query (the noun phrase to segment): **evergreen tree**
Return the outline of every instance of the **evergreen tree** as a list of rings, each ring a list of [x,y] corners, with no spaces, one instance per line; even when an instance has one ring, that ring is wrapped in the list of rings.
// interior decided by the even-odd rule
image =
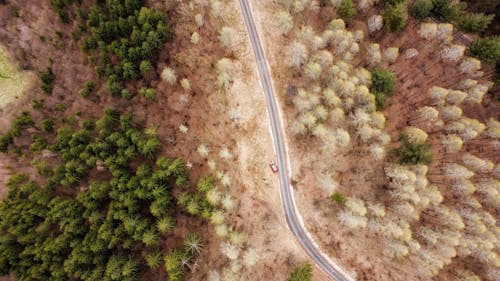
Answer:
[[[394,85],[395,79],[394,74],[390,71],[386,69],[380,68],[373,68],[371,72],[372,74],[372,85],[371,89],[375,92],[379,92],[389,96],[393,94],[394,90]]]
[[[466,2],[459,2],[453,5],[450,0],[432,0],[433,4],[432,13],[432,17],[445,22],[455,22],[460,19],[466,7]]]
[[[492,21],[494,17],[494,15],[486,15],[483,13],[476,13],[474,14],[468,15],[461,18],[458,23],[458,28],[463,31],[465,32],[474,33],[479,33],[485,30]]]
[[[312,267],[310,263],[306,263],[296,268],[291,274],[287,281],[311,281],[312,279]]]
[[[433,8],[433,4],[432,0],[417,0],[413,2],[413,3],[410,7],[410,14],[414,17],[420,20],[424,19],[430,16]]]
[[[421,144],[417,143],[411,142],[407,135],[402,134],[400,137],[401,144],[399,148],[395,150],[395,154],[398,158],[400,163],[405,164],[430,164],[432,160],[432,155],[430,150],[430,146],[426,143]]]
[[[356,14],[356,8],[352,0],[342,0],[340,3],[340,4],[337,9],[337,14],[344,20],[348,22],[350,22],[352,19]]]
[[[500,36],[490,36],[492,37],[479,38],[473,41],[469,47],[469,49],[471,56],[475,57],[484,61],[488,63],[494,63],[500,60]]]
[[[97,122],[85,121],[80,130],[67,126],[57,130],[56,143],[50,148],[60,155],[62,163],[47,174],[49,178],[43,189],[25,175],[12,176],[8,183],[9,193],[0,206],[0,274],[15,273],[18,280],[138,280],[142,274],[138,252],[146,247],[155,249],[149,254],[144,254],[146,261],[151,268],[158,268],[162,258],[158,253],[166,248],[160,243],[162,235],[172,231],[175,226],[174,219],[169,216],[172,198],[170,187],[182,177],[185,181],[186,173],[183,161],[179,159],[155,158],[159,143],[155,135],[144,136],[143,130],[136,128],[131,115],[108,109]],[[88,181],[88,171],[96,165],[96,159],[102,159],[106,168],[112,173],[108,179],[102,178],[100,182],[90,182],[85,190],[77,192],[75,197],[58,195],[61,186],[77,185]],[[186,251],[179,251],[178,269],[169,271],[169,278],[180,281],[183,275],[183,266],[203,248],[200,236],[190,235],[186,239]],[[18,133],[9,135],[12,140],[21,134],[23,128],[35,124],[26,111],[14,121],[11,129]],[[189,196],[187,202],[197,215],[200,211],[211,213],[212,207],[198,196]],[[125,153],[131,148],[151,157],[147,158]],[[130,168],[132,163],[140,163],[135,170]]]
[[[398,4],[387,4],[384,9],[383,14],[383,18],[387,28],[388,32],[397,32],[401,31],[406,24],[406,20],[407,18],[405,9],[407,4],[403,3],[400,3]]]

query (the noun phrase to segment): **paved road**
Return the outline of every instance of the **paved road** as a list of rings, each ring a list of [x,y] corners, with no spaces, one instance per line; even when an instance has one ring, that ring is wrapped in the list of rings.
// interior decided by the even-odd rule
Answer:
[[[257,62],[258,70],[265,94],[271,125],[273,143],[277,156],[277,160],[279,168],[280,190],[282,203],[287,221],[289,227],[304,249],[318,267],[325,271],[330,277],[336,280],[354,280],[337,265],[330,260],[319,250],[317,245],[314,243],[302,224],[302,220],[294,202],[292,186],[291,187],[288,172],[289,168],[286,159],[285,147],[282,134],[280,129],[282,126],[277,104],[263,49],[256,28],[249,4],[247,0],[239,0],[253,49]]]

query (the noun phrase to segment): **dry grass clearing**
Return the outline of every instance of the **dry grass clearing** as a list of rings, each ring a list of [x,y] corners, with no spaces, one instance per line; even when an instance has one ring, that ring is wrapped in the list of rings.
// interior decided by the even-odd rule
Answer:
[[[0,45],[0,108],[5,106],[14,100],[19,98],[23,93],[30,82],[34,79],[34,75],[27,71],[20,71],[8,53],[6,48]]]

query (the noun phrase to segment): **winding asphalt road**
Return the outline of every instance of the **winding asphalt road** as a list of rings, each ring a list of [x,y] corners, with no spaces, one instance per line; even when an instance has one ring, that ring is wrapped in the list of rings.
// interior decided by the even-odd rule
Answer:
[[[293,188],[290,184],[288,172],[290,168],[286,159],[286,150],[281,132],[282,124],[269,73],[267,63],[261,43],[255,25],[248,0],[239,0],[252,46],[257,62],[258,70],[265,94],[269,115],[271,122],[271,128],[274,148],[277,155],[277,160],[279,168],[280,190],[282,203],[288,225],[294,235],[298,240],[303,248],[318,267],[319,267],[332,278],[336,280],[354,280],[336,264],[320,251],[318,247],[304,227],[302,219],[296,207],[293,196]]]

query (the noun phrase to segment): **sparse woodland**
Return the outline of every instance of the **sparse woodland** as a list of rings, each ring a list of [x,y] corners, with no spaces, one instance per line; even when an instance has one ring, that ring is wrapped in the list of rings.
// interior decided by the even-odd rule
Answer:
[[[281,53],[282,65],[274,66],[282,70],[279,83],[288,118],[288,128],[295,152],[303,162],[295,177],[298,187],[309,190],[301,194],[307,198],[316,187],[324,197],[304,201],[315,206],[303,205],[311,211],[324,214],[325,228],[335,229],[344,228],[347,234],[343,239],[381,245],[363,254],[382,257],[380,261],[370,260],[378,272],[395,269],[399,277],[381,274],[373,280],[408,278],[412,280],[446,279],[452,276],[458,280],[498,280],[500,264],[499,248],[498,207],[500,193],[499,162],[498,106],[487,92],[492,86],[492,64],[500,59],[498,36],[465,40],[462,32],[478,33],[484,30],[492,20],[493,16],[466,12],[464,3],[437,0],[407,1],[367,1],[333,0],[321,5],[316,1],[297,1],[285,0],[275,7],[276,27],[282,35],[283,43],[287,45]],[[327,246],[332,238],[343,243],[336,230],[322,233],[324,228],[311,225]],[[437,63],[448,69],[440,78],[427,74]],[[346,267],[356,272],[359,280],[372,280],[361,269],[346,263]],[[478,116],[473,111],[492,105],[490,111]],[[395,32],[398,39],[391,35],[384,39],[384,32]],[[429,54],[433,61],[421,62]],[[422,72],[426,80],[413,75]],[[323,20],[310,20],[319,17]]]
[[[301,265],[294,270],[291,274],[287,281],[310,281],[312,277],[312,267],[310,263],[306,263],[306,264]]]

